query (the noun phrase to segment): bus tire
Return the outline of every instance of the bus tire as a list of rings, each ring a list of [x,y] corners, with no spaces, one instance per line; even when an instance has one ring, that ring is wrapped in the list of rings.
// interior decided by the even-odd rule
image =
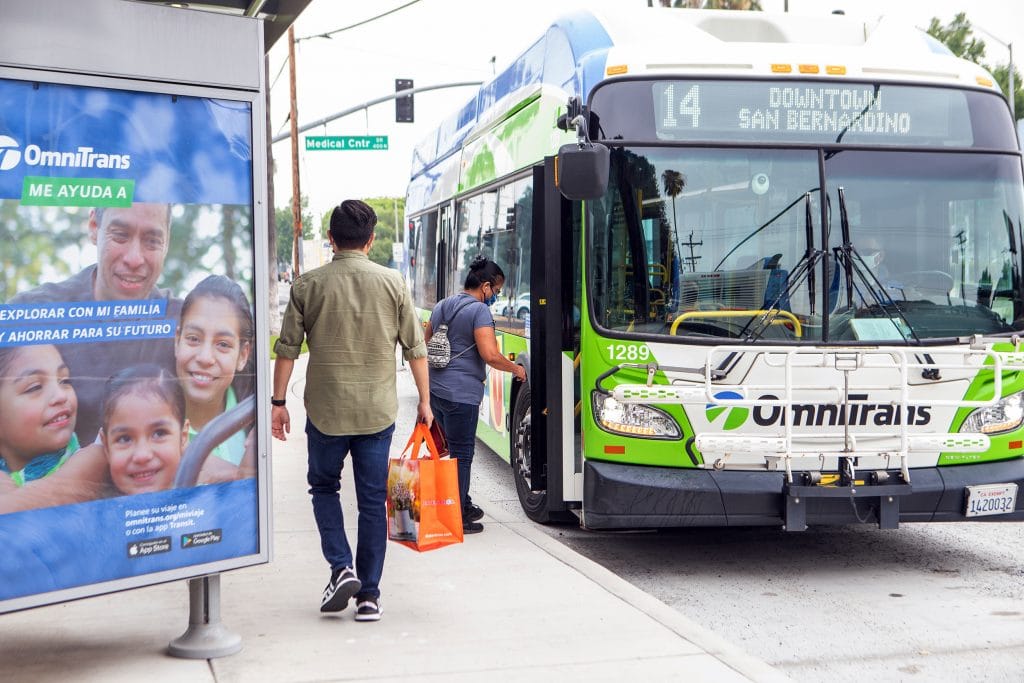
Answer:
[[[529,384],[525,384],[519,390],[514,401],[511,424],[511,435],[510,462],[517,493],[522,508],[529,519],[540,524],[564,523],[570,521],[575,521],[575,516],[570,512],[553,512],[548,510],[547,491],[531,491],[529,480],[529,472],[531,464],[531,393]]]

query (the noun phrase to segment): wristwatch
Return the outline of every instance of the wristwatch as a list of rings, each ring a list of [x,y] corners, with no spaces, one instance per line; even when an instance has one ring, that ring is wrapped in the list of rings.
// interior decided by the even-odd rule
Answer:
[[[281,407],[286,406],[286,399],[277,399],[271,398],[270,402],[272,406]]]

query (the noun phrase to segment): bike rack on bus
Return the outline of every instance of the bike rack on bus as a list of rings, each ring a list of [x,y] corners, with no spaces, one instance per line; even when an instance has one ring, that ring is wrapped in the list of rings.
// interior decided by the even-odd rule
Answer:
[[[674,378],[671,384],[653,384],[658,372],[692,375],[701,369],[644,364],[622,364],[600,376],[596,388],[623,403],[772,407],[791,415],[794,404],[805,403],[808,391],[824,397],[823,401],[837,405],[844,415],[850,415],[853,406],[878,402],[851,398],[853,392],[881,391],[898,394],[900,398],[886,402],[906,416],[911,406],[949,406],[957,408],[980,408],[992,406],[1002,399],[1003,371],[1024,371],[1024,358],[1015,339],[1013,354],[986,350],[977,338],[969,347],[933,350],[920,362],[914,350],[871,348],[811,349],[783,346],[718,346],[708,349],[701,382]],[[719,470],[730,468],[730,455],[742,453],[764,453],[764,468],[784,470],[785,528],[793,531],[806,529],[806,500],[816,498],[848,498],[855,509],[857,498],[877,499],[879,528],[896,528],[899,520],[899,497],[912,493],[909,459],[911,452],[985,452],[991,447],[988,435],[968,433],[911,434],[907,418],[900,421],[895,439],[891,432],[853,434],[844,418],[841,431],[793,435],[793,419],[782,419],[780,432],[761,436],[708,432],[695,435],[695,446],[705,455],[717,456],[710,466]],[[991,398],[983,400],[911,398],[909,378],[913,371],[928,379],[937,379],[943,371],[985,369],[992,372]],[[750,354],[762,355],[764,367],[779,369],[784,379],[779,383],[729,383],[720,361]],[[842,385],[799,383],[794,380],[794,368],[832,368],[842,373]],[[824,484],[820,471],[794,473],[793,462],[810,459],[823,463],[827,456],[839,459],[839,477],[828,477]],[[625,367],[643,370],[648,378],[645,384],[622,383],[608,390],[601,383]],[[870,384],[856,381],[857,375],[872,369],[896,373],[892,382]],[[858,472],[859,458],[869,455],[885,459],[886,467]],[[868,448],[866,444],[895,441],[897,448]],[[890,461],[898,462],[898,472],[891,472]],[[800,400],[794,399],[795,392],[803,392]],[[796,449],[794,440],[805,446]]]

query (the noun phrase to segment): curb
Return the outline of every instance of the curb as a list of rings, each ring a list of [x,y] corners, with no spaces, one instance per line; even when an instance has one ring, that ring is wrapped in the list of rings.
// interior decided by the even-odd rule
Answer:
[[[510,519],[504,511],[496,515],[488,514],[492,519],[525,539],[564,564],[576,571],[678,635],[702,649],[742,675],[758,683],[791,683],[792,679],[767,663],[747,653],[724,638],[693,621],[658,599],[643,591],[599,564],[579,554],[553,538],[533,527],[533,523]]]

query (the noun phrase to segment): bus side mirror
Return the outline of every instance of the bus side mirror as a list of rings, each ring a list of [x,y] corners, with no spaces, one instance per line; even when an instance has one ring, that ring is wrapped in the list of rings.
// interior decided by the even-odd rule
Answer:
[[[601,198],[607,190],[609,172],[609,148],[599,143],[571,143],[560,147],[556,161],[555,183],[562,195],[568,200],[589,200]]]

